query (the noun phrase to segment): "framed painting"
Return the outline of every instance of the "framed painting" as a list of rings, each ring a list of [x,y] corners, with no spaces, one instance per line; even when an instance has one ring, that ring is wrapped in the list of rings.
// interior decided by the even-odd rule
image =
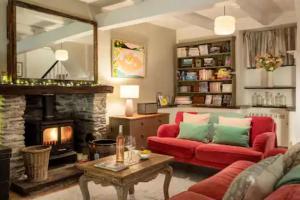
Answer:
[[[121,40],[113,40],[112,43],[112,77],[119,78],[144,78],[145,76],[145,47],[142,45],[132,43]]]

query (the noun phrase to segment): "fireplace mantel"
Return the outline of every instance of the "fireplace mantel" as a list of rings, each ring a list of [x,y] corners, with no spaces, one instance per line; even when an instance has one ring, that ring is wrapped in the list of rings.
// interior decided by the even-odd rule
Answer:
[[[33,95],[54,94],[85,94],[106,93],[112,93],[113,91],[113,87],[111,86],[106,85],[88,86],[74,86],[70,87],[66,86],[50,86],[52,85],[44,86],[32,86],[20,85],[0,84],[0,95]]]

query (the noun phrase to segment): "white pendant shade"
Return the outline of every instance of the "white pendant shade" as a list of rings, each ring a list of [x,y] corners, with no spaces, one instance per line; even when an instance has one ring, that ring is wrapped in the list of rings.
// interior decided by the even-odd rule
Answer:
[[[56,60],[60,61],[64,61],[68,60],[69,56],[68,55],[68,51],[66,50],[60,49],[55,51],[55,56]]]
[[[235,25],[236,21],[234,17],[233,16],[229,16],[225,15],[223,16],[219,16],[215,18],[214,25],[214,31],[216,35],[229,35],[234,33],[235,29]]]

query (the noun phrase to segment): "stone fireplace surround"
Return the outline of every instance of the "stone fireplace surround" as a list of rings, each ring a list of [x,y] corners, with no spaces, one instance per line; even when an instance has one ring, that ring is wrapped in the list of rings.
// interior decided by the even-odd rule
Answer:
[[[106,137],[106,93],[96,93],[94,94],[60,94],[56,95],[56,117],[63,119],[65,118],[74,120],[76,137],[82,141],[81,145],[84,145],[85,138],[87,134],[93,134],[97,139]],[[25,95],[0,95],[0,143],[9,147],[12,148],[12,154],[10,166],[10,172],[12,181],[22,176],[25,170],[21,152],[20,151],[25,145],[24,137],[25,131],[25,117],[35,117],[40,114],[38,110],[32,108],[34,102],[26,102],[26,98],[28,100]]]

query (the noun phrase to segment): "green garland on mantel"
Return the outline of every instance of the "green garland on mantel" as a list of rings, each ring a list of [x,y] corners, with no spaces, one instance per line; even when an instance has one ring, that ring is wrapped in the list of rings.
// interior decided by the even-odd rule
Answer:
[[[62,80],[50,80],[32,79],[17,79],[17,80],[13,82],[11,81],[6,77],[2,77],[2,78],[0,81],[0,85],[7,85],[26,86],[52,86],[71,87],[80,87],[84,86],[93,87],[104,85],[103,84],[95,83],[91,81],[80,81]]]

